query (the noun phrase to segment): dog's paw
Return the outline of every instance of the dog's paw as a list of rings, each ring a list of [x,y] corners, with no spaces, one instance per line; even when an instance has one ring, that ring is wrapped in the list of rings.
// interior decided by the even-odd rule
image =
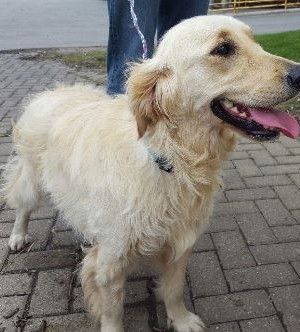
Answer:
[[[170,326],[172,326],[176,332],[204,332],[206,328],[205,324],[203,322],[200,318],[200,317],[190,312],[187,312],[186,316],[180,319],[175,319],[170,322]]]
[[[22,249],[26,244],[30,242],[30,238],[28,234],[11,234],[8,244],[9,248],[14,251],[18,251]]]

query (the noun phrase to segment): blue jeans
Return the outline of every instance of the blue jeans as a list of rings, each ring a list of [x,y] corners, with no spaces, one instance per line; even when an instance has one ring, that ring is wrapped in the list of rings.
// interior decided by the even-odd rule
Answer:
[[[108,76],[107,87],[108,94],[115,94],[124,93],[125,73],[127,62],[135,61],[142,58],[143,51],[142,42],[133,24],[130,12],[130,4],[129,0],[108,0],[109,22],[109,39],[108,44],[107,67]],[[166,31],[184,19],[199,15],[206,15],[208,10],[209,0],[135,0],[135,5],[134,10],[138,20],[139,27],[145,38],[147,43],[148,49],[147,57],[151,57],[154,47],[154,42],[156,30],[158,40],[163,36]]]

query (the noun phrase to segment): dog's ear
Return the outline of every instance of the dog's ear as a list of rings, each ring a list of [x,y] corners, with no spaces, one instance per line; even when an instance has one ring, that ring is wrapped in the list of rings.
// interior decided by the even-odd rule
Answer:
[[[170,69],[165,67],[159,69],[152,58],[141,63],[133,64],[128,73],[127,90],[131,109],[137,121],[138,135],[140,139],[145,133],[148,126],[156,124],[159,120],[164,119],[170,120],[170,112],[174,106],[176,86],[176,81],[174,75]]]

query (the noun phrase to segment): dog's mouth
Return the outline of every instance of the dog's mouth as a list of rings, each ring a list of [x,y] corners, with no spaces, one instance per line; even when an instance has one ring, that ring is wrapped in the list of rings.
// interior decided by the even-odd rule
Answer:
[[[266,108],[260,107],[252,107],[233,102],[227,99],[222,99],[213,101],[211,106],[214,114],[216,116],[225,122],[233,126],[247,135],[257,140],[263,141],[272,140],[278,137],[281,133],[291,138],[295,138],[299,136],[300,132],[300,128],[298,123],[295,118],[287,113],[280,111],[270,107]]]

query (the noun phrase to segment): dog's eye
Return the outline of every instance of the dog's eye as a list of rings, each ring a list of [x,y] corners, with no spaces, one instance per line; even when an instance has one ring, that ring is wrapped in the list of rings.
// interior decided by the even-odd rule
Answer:
[[[211,53],[211,55],[215,55],[225,57],[227,57],[233,54],[234,52],[234,47],[231,43],[227,42],[223,42],[223,43],[218,45]]]

